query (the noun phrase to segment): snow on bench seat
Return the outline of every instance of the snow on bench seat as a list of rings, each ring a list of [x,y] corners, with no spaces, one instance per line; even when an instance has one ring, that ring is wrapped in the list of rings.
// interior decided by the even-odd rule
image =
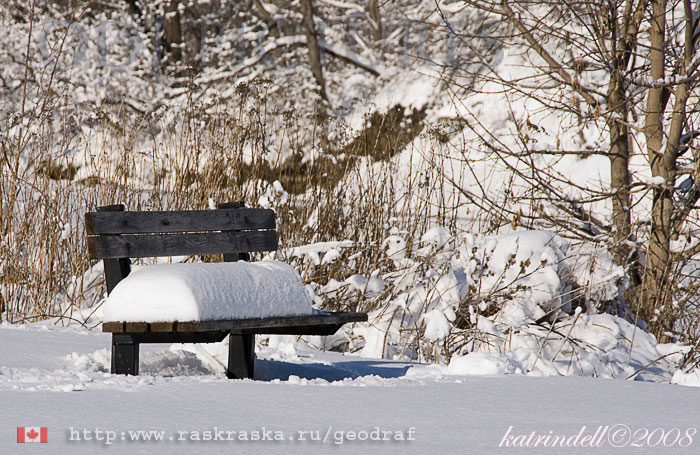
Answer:
[[[137,267],[113,289],[103,307],[103,321],[108,322],[150,322],[205,321],[312,315],[311,301],[297,272],[289,265],[276,261],[245,262],[245,261],[222,263],[168,264]]]

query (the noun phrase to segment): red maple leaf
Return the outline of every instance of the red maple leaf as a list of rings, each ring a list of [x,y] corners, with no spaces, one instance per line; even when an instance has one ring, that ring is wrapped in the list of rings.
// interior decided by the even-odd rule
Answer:
[[[30,432],[26,433],[26,436],[31,439],[36,439],[39,435],[33,428]]]

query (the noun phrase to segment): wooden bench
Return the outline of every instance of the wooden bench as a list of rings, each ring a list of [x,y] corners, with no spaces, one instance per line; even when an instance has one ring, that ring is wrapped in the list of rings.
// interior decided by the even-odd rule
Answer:
[[[92,259],[102,259],[108,294],[130,271],[130,258],[187,255],[223,254],[223,260],[227,262],[250,259],[250,253],[273,251],[277,249],[275,214],[272,210],[246,208],[242,202],[220,204],[216,210],[177,211],[124,211],[124,205],[106,206],[85,214],[85,221],[89,254]],[[226,375],[230,378],[253,378],[255,334],[332,335],[345,323],[367,321],[367,313],[316,312],[307,316],[228,320],[197,321],[143,322],[105,322],[102,331],[112,333],[112,350],[111,373],[138,375],[139,363],[139,344],[144,343],[202,343],[219,342],[229,336],[229,354]]]

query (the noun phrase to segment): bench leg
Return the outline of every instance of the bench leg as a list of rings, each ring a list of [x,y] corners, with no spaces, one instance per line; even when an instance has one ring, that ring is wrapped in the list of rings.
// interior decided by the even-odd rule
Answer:
[[[133,337],[127,334],[121,334],[113,333],[112,338],[112,347],[111,374],[117,374],[138,375],[139,371],[139,343],[134,341]]]
[[[255,334],[239,335],[229,334],[229,351],[228,366],[226,374],[229,379],[241,379],[248,378],[252,379],[254,374],[255,342]]]

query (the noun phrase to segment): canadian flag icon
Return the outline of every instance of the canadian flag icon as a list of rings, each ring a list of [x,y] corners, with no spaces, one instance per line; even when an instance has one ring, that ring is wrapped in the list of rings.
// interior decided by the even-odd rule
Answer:
[[[17,443],[48,443],[48,427],[17,427]]]

